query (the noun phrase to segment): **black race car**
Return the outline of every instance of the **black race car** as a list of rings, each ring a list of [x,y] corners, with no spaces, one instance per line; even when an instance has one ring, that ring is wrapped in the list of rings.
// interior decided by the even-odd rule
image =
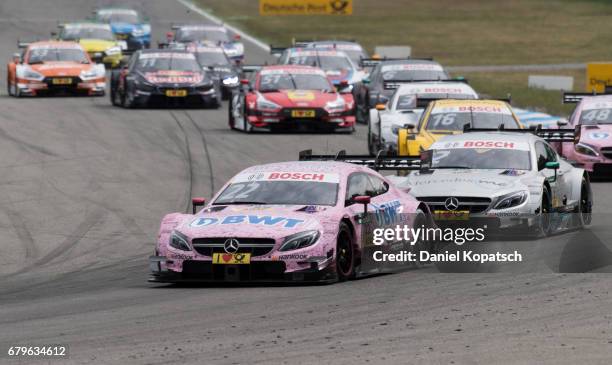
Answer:
[[[356,96],[356,102],[368,105],[368,110],[375,107],[378,104],[385,104],[394,92],[397,87],[388,87],[389,84],[395,82],[442,81],[451,79],[449,75],[439,63],[429,59],[417,59],[410,58],[406,59],[363,59],[361,63],[362,67],[373,68],[369,76],[364,82],[365,87],[361,88],[360,94]]]
[[[220,85],[223,100],[228,100],[234,90],[236,90],[240,84],[239,81],[240,70],[228,57],[225,53],[222,47],[211,44],[193,44],[187,46],[187,50],[195,54],[198,62],[211,76],[215,82]]]
[[[112,104],[130,108],[140,106],[181,105],[200,105],[217,109],[221,103],[221,91],[208,73],[202,69],[193,53],[183,50],[138,50],[130,59],[127,65],[119,70],[114,70],[111,76],[111,89],[110,96]]]

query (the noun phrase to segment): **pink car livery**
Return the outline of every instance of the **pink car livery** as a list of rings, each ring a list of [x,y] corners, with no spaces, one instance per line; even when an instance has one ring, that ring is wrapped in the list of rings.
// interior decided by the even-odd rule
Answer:
[[[318,281],[329,282],[342,281],[361,275],[383,271],[367,267],[366,262],[373,262],[366,252],[374,247],[365,227],[402,224],[420,224],[429,220],[427,207],[405,192],[390,184],[386,178],[367,166],[370,161],[362,158],[354,163],[331,161],[321,161],[335,156],[313,156],[305,152],[300,158],[307,161],[275,163],[250,167],[235,176],[206,204],[202,198],[193,198],[193,214],[174,213],[166,215],[162,220],[154,255],[149,258],[152,282],[214,281]],[[196,213],[197,206],[205,207]],[[364,215],[364,209],[373,214]]]
[[[597,175],[612,175],[612,95],[601,95],[582,93],[564,93],[564,103],[578,103],[570,118],[568,127],[576,127],[577,137],[574,143],[563,143],[559,151],[565,158],[578,162],[583,165],[584,169]]]

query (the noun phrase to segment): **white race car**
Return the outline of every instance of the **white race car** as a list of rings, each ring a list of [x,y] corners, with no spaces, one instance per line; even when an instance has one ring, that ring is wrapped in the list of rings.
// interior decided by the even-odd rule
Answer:
[[[397,153],[398,130],[407,126],[416,126],[424,110],[431,101],[441,99],[478,99],[478,95],[466,82],[451,81],[411,82],[386,84],[385,88],[394,88],[395,91],[387,105],[380,104],[369,110],[368,148],[371,155],[375,155],[381,150],[393,155]]]
[[[588,174],[581,168],[576,168],[557,154],[547,141],[568,141],[574,138],[574,130],[560,129],[555,131],[545,130],[527,130],[507,132],[502,131],[488,132],[469,131],[463,134],[446,136],[436,142],[421,157],[421,168],[405,177],[393,177],[395,184],[409,191],[419,200],[427,204],[438,224],[456,224],[468,221],[485,221],[489,229],[517,227],[525,229],[526,234],[545,235],[559,229],[582,226],[590,224],[593,198]]]

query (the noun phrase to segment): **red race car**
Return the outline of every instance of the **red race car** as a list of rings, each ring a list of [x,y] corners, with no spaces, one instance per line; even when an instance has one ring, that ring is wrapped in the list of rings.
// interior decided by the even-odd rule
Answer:
[[[230,99],[229,112],[229,124],[232,129],[241,130],[248,132],[264,130],[268,131],[280,129],[298,130],[313,129],[353,133],[355,123],[355,103],[347,83],[341,84],[337,89],[329,80],[323,70],[314,67],[293,65],[258,66],[246,66],[242,69],[249,77],[241,81],[241,86]]]

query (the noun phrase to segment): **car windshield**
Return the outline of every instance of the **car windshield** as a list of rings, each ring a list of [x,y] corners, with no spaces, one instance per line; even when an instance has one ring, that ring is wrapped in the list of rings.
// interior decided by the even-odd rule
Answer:
[[[484,148],[480,149],[472,148],[454,148],[452,149],[439,149],[433,150],[432,163],[432,168],[436,168],[440,169],[447,168],[491,169],[531,170],[530,154],[528,150],[493,148]]]
[[[283,73],[262,74],[260,79],[259,90],[263,92],[267,91],[284,90],[319,90],[329,92],[331,91],[331,87],[327,78],[322,75],[314,74],[304,74],[283,72]]]
[[[196,52],[197,61],[203,66],[229,65],[231,65],[226,55],[222,52]]]
[[[65,27],[61,33],[60,38],[64,40],[94,39],[101,40],[113,41],[114,37],[112,32],[109,28],[95,27]]]
[[[475,99],[474,95],[466,94],[405,94],[397,96],[397,100],[395,104],[395,110],[409,110],[417,108],[425,108],[427,105],[427,103],[433,100],[444,99],[461,99],[465,100],[470,99]]]
[[[462,131],[466,123],[473,128],[499,128],[502,123],[506,129],[516,129],[520,128],[519,124],[514,118],[510,111],[497,107],[464,107],[447,107],[434,108],[429,117],[426,124],[425,129],[429,131]]]
[[[399,64],[383,65],[381,69],[382,77],[384,81],[388,81],[392,80],[399,81],[414,81],[437,80],[448,80],[449,76],[439,64],[431,63],[420,64],[418,63],[409,63],[407,64]]]
[[[611,124],[612,124],[612,108],[599,108],[597,109],[593,109],[583,110],[580,117],[580,123],[586,125]]]
[[[294,181],[253,181],[249,182],[241,182],[230,184],[219,196],[213,204],[215,205],[232,204],[257,204],[280,205],[317,205],[332,206],[336,205],[338,188],[338,184],[330,182]]]
[[[83,50],[76,48],[36,48],[30,50],[27,63],[34,64],[48,62],[68,62],[89,63],[87,56]]]
[[[134,12],[99,12],[98,15],[98,20],[109,23],[118,23],[139,24],[140,20],[138,14]]]
[[[175,40],[179,42],[185,43],[190,42],[209,41],[216,42],[229,42],[229,39],[227,33],[221,30],[202,29],[192,28],[187,29],[179,29],[176,31]]]
[[[287,64],[306,65],[319,67],[326,71],[348,70],[352,70],[353,66],[348,58],[344,56],[333,56],[323,55],[319,54],[319,55],[302,56],[298,56],[290,57]]]
[[[184,71],[195,72],[201,71],[201,67],[196,60],[194,55],[190,53],[166,53],[150,53],[140,54],[136,68],[138,71],[147,72],[162,70]]]

